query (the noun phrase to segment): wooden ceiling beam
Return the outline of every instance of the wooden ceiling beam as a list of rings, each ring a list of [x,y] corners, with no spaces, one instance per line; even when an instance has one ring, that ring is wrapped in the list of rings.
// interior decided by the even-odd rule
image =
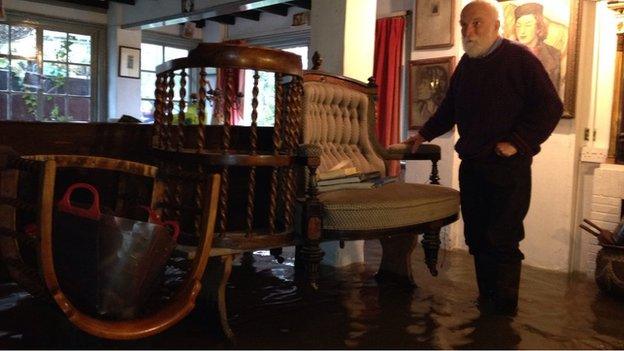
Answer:
[[[135,0],[109,0],[109,2],[112,1],[124,4],[133,5],[137,4]]]
[[[234,16],[230,15],[220,15],[222,16],[211,17],[213,18],[208,18],[208,20],[220,23],[222,24],[233,25],[236,23],[236,20]]]
[[[239,17],[246,19],[256,21],[260,21],[261,11],[257,10],[249,10],[247,11],[241,12],[233,14],[234,16]]]
[[[261,8],[259,10],[263,12],[270,13],[276,15],[282,16],[284,17],[288,15],[288,11],[291,6],[284,4],[275,4],[277,5],[273,5]]]

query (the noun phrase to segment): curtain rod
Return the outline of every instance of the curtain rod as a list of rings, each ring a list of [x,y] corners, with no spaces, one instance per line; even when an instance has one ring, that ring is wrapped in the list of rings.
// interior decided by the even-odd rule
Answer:
[[[386,15],[382,15],[381,17],[376,17],[379,18],[400,17],[405,17],[412,14],[410,10],[403,10],[401,11],[396,11]]]

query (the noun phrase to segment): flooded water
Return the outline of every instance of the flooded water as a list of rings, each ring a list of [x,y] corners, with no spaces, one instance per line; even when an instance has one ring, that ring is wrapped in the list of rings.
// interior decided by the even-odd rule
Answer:
[[[390,286],[380,287],[373,278],[381,257],[381,250],[378,242],[370,241],[365,244],[367,264],[355,265],[340,269],[323,268],[319,292],[298,288],[294,281],[292,250],[285,250],[285,264],[279,264],[266,252],[256,252],[253,268],[235,265],[228,287],[228,306],[231,326],[236,335],[235,344],[227,343],[215,334],[215,327],[206,323],[207,316],[197,309],[178,325],[156,336],[132,342],[109,342],[77,333],[55,309],[30,297],[13,284],[0,285],[0,348],[135,348],[192,349],[207,348],[280,349],[423,349],[624,349],[624,300],[618,300],[600,293],[592,280],[523,266],[518,316],[514,317],[481,316],[474,304],[476,289],[472,259],[464,252],[441,252],[442,266],[438,277],[431,277],[425,267],[420,247],[414,265],[418,278],[416,290],[408,290]]]

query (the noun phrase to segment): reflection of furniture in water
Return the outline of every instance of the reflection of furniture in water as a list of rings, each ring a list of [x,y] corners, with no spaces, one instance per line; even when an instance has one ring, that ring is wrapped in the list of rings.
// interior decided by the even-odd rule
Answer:
[[[152,335],[164,330],[185,317],[193,308],[201,286],[200,280],[203,274],[211,245],[216,209],[215,202],[219,184],[219,175],[211,176],[203,185],[205,195],[202,200],[202,205],[206,210],[201,216],[201,232],[197,255],[190,265],[184,280],[172,293],[167,303],[130,320],[110,320],[102,319],[78,309],[73,301],[63,290],[64,282],[59,280],[59,267],[55,266],[54,252],[59,249],[54,242],[53,221],[55,194],[65,189],[63,181],[75,182],[78,178],[103,181],[104,187],[103,198],[108,198],[108,206],[127,214],[134,205],[142,204],[131,201],[141,198],[151,204],[152,208],[168,207],[168,203],[162,199],[167,189],[159,177],[157,168],[145,164],[100,157],[68,155],[39,155],[20,158],[9,157],[0,174],[0,219],[1,227],[0,246],[1,254],[12,278],[33,295],[38,296],[50,295],[69,320],[79,328],[96,336],[113,339],[133,339]],[[37,228],[33,231],[25,230],[26,224],[35,222]]]
[[[218,222],[212,255],[224,254],[212,260],[217,270],[205,275],[206,282],[220,278],[209,291],[210,298],[216,297],[224,329],[229,335],[225,310],[224,293],[233,255],[245,250],[270,249],[278,258],[280,247],[298,245],[297,266],[304,266],[309,281],[314,283],[323,254],[319,247],[321,241],[381,238],[384,250],[379,279],[398,278],[404,282],[412,280],[409,264],[418,233],[425,233],[423,243],[430,272],[435,276],[440,227],[457,219],[459,201],[456,191],[435,185],[391,184],[378,189],[333,191],[318,195],[314,176],[317,170],[325,170],[344,160],[349,160],[362,171],[377,170],[385,175],[384,159],[429,160],[433,162],[431,181],[437,183],[437,161],[441,158],[438,146],[424,146],[416,155],[407,155],[406,147],[393,153],[380,147],[373,134],[376,88],[345,78],[317,72],[302,74],[300,60],[296,55],[269,49],[223,44],[200,44],[188,57],[167,62],[157,68],[154,150],[164,173],[173,175],[169,195],[183,220],[183,229],[192,227],[192,221],[184,221],[185,214],[201,210],[193,201],[194,184],[208,170],[222,173],[222,185],[219,197]],[[231,109],[235,106],[237,93],[233,87],[234,70],[244,68],[255,70],[252,97],[251,126],[240,130],[249,134],[239,134],[239,147],[232,147]],[[260,142],[257,123],[258,77],[260,72],[275,73],[273,91],[261,93],[275,93],[275,120],[270,141]],[[177,88],[180,96],[185,97],[188,71],[199,67],[198,125],[183,127],[184,113],[179,114],[178,125],[173,124],[174,97]],[[213,114],[224,116],[220,134],[216,141],[205,138],[206,103],[213,103]],[[218,81],[231,83],[211,91],[206,90],[205,73],[209,67],[216,68],[224,77]],[[176,75],[180,76],[180,85],[176,87]],[[178,109],[184,111],[183,101]]]

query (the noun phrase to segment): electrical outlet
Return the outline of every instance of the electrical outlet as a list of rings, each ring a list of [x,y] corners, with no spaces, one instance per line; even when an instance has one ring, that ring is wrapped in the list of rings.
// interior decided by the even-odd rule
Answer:
[[[608,153],[606,149],[599,148],[595,148],[584,146],[581,152],[581,161],[585,162],[604,163],[607,157],[607,153]]]

